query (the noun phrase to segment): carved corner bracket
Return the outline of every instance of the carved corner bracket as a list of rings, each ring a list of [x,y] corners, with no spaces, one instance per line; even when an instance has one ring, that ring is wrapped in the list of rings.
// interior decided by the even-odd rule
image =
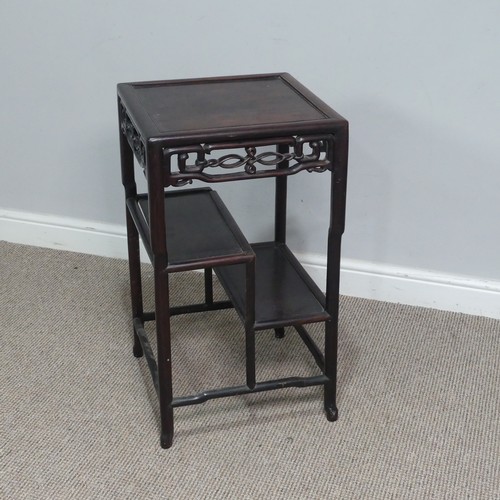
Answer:
[[[146,163],[146,149],[140,135],[133,124],[124,107],[120,106],[121,111],[120,114],[121,118],[120,123],[121,130],[126,137],[129,144],[133,151],[136,158],[144,170]]]

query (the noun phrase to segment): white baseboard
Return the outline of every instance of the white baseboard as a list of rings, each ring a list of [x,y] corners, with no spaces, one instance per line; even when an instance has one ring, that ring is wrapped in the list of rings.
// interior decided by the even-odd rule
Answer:
[[[126,232],[125,226],[99,223],[97,222],[59,216],[51,216],[25,212],[0,210],[0,240],[4,240],[9,242],[84,253],[109,257],[127,259]]]
[[[341,267],[341,293],[345,295],[449,311],[500,319],[500,282],[464,276],[437,273],[414,268],[406,268],[350,259],[343,259]],[[326,260],[323,256],[303,255],[296,256],[314,279],[323,289],[326,277]]]
[[[341,293],[347,295],[483,316],[500,319],[500,282],[454,275],[446,275],[428,271],[347,259],[343,259],[341,271]],[[125,226],[105,224],[77,219],[5,210],[0,210],[0,239],[11,242],[117,258],[127,259]],[[326,260],[324,256],[306,254],[297,256],[314,280],[324,289],[326,273]],[[147,262],[147,254],[143,252],[143,258]]]

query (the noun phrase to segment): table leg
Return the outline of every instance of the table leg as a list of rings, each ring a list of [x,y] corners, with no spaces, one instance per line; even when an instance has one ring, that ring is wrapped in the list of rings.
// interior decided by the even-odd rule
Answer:
[[[143,313],[142,285],[141,278],[139,237],[137,229],[127,208],[126,210],[126,218],[129,266],[131,292],[132,312],[132,319],[138,318],[142,319]],[[136,196],[137,192],[134,171],[134,165],[133,152],[121,127],[121,122],[123,110],[120,101],[118,101],[118,113],[120,125],[119,130],[120,150],[122,181],[125,191],[125,199]],[[134,328],[133,339],[134,337],[133,352],[134,356],[140,357],[144,354],[137,334]]]
[[[333,167],[331,178],[331,203],[330,226],[328,236],[328,252],[326,296],[326,308],[332,318],[325,323],[325,374],[329,379],[324,388],[324,405],[327,419],[331,421],[337,420],[338,416],[336,401],[337,367],[338,333],[340,272],[341,241],[345,226],[346,188],[347,176],[348,136],[347,126],[336,134],[333,142],[328,148],[328,155]]]
[[[255,266],[255,259],[246,264],[246,295],[245,328],[246,350],[246,383],[249,389],[255,389],[256,379],[255,352]]]
[[[205,302],[208,306],[213,304],[213,277],[212,268],[205,268],[204,272],[205,286]]]
[[[173,421],[172,392],[171,346],[171,337],[169,303],[169,285],[168,274],[165,270],[164,262],[155,264],[155,270],[154,274],[155,284],[155,301],[157,344],[157,360],[158,368],[159,396],[160,415],[161,425],[161,434],[160,439],[162,448],[168,448],[172,445],[174,429]]]
[[[280,177],[276,177],[275,186],[275,242],[286,243],[287,197],[287,176],[282,176]],[[275,328],[275,338],[280,339],[284,338],[285,334],[285,328]],[[281,154],[287,154],[289,151],[289,146],[281,144],[277,146],[277,152]],[[278,169],[287,169],[289,165],[289,161],[283,161],[278,164]]]
[[[158,390],[161,426],[160,441],[162,448],[168,448],[172,445],[174,429],[172,399],[171,334],[169,288],[168,259],[166,239],[165,202],[163,182],[163,150],[154,144],[148,144],[146,154],[150,223],[151,245],[153,256],[155,295],[155,311],[157,342]]]
[[[133,319],[138,318],[142,319],[143,311],[142,285],[141,274],[139,237],[137,229],[128,210],[127,209],[126,219],[127,231],[128,253],[130,281],[131,291],[132,313]],[[133,353],[135,357],[142,357],[143,351],[138,336],[134,328],[134,335]]]
[[[324,388],[324,406],[327,418],[330,422],[338,419],[338,412],[336,402],[337,368],[338,332],[339,292],[340,258],[341,236],[333,234],[330,238],[328,252],[327,287],[327,305],[331,318],[325,324],[325,374],[329,379]]]

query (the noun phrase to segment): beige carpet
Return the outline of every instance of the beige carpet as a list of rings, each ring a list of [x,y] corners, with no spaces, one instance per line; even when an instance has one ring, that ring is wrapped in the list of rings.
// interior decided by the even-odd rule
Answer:
[[[116,260],[0,242],[1,329],[2,499],[187,499],[208,498],[247,499],[352,499],[407,498],[500,499],[500,321],[346,297],[342,299],[339,356],[339,422],[329,424],[323,414],[321,388],[295,389],[219,400],[175,410],[175,445],[167,451],[159,447],[158,410],[146,362],[132,357],[127,263]],[[176,396],[225,384],[243,383],[243,329],[233,310],[174,318],[173,358]],[[262,377],[316,373],[315,365],[295,333],[288,329],[284,340],[275,339],[272,331],[258,333],[258,374]],[[175,304],[201,299],[202,274],[185,272],[174,276]],[[151,303],[151,271],[145,266],[144,280]]]

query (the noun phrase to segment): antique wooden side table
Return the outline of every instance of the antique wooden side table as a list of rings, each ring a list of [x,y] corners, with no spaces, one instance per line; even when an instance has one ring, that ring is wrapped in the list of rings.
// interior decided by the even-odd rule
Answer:
[[[340,253],[345,220],[348,132],[348,122],[287,73],[118,84],[118,102],[122,177],[125,193],[134,340],[133,354],[137,357],[145,355],[159,399],[161,422],[161,447],[170,448],[173,438],[173,408],[204,402],[211,399],[290,387],[324,385],[324,406],[328,420],[337,420],[336,388]],[[243,385],[212,390],[190,396],[172,397],[171,315],[208,311],[234,307],[242,320],[245,331],[246,379]],[[326,297],[286,246],[287,178],[302,171],[331,173],[330,227],[328,234]],[[234,182],[260,178],[275,178],[275,240],[250,245],[216,192],[209,187],[178,190],[174,188],[198,181],[205,183]],[[255,331],[273,328],[277,337],[282,337],[286,326],[293,326],[313,356],[319,368],[319,374],[311,377],[292,377],[274,380],[257,380],[255,366]],[[204,268],[205,303],[173,307],[169,303],[169,273]],[[140,235],[154,267],[155,311],[143,311],[139,252]],[[312,340],[303,325],[315,322],[325,322],[324,352]],[[147,177],[147,193],[138,194],[134,173],[134,155]],[[231,300],[214,302],[212,290],[213,269]],[[157,354],[153,354],[144,329],[145,322],[156,320]]]

